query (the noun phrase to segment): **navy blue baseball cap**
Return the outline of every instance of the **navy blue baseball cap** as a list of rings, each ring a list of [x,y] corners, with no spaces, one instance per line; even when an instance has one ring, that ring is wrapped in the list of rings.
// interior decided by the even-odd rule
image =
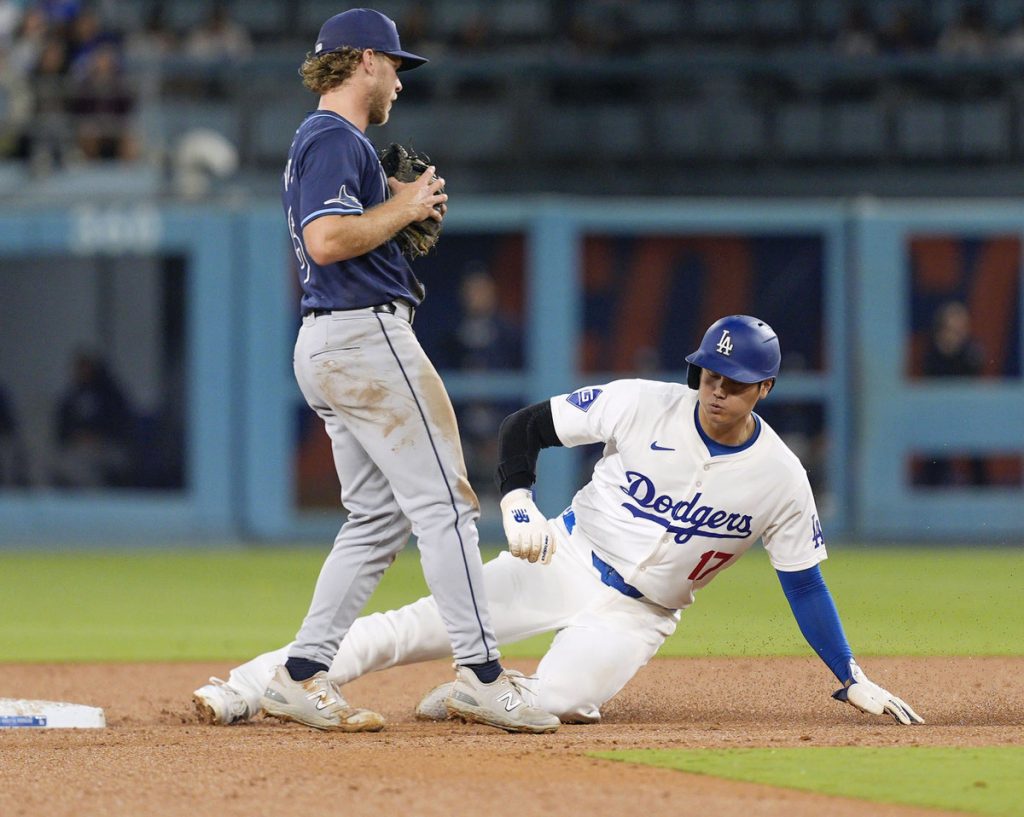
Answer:
[[[347,46],[358,49],[370,49],[402,59],[399,71],[411,70],[429,61],[425,58],[402,50],[397,28],[395,22],[385,15],[372,9],[358,8],[338,14],[328,19],[321,27],[314,49],[314,56],[335,51]]]

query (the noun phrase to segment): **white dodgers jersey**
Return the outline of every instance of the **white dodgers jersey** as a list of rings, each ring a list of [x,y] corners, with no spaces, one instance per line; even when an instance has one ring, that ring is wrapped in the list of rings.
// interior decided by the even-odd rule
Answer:
[[[733,563],[761,537],[772,564],[779,571],[800,571],[828,558],[813,497],[803,465],[765,421],[755,417],[759,429],[747,444],[714,455],[697,424],[697,392],[682,384],[640,380],[621,380],[550,398],[555,429],[565,447],[601,442],[606,445],[590,481],[574,496],[575,534],[584,537],[598,557],[615,568],[624,580],[650,600],[667,608],[682,609],[693,603],[693,593]]]

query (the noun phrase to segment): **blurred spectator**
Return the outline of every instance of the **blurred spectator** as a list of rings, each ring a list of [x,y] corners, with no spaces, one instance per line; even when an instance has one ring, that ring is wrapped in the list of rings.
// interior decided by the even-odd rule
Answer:
[[[18,426],[12,405],[6,389],[0,383],[0,487],[23,486],[27,484],[27,472],[24,453],[20,440]]]
[[[409,5],[398,26],[400,31],[403,48],[413,53],[419,54],[432,58],[436,57],[446,49],[443,42],[435,36],[434,20],[432,14],[431,4],[420,0]]]
[[[166,22],[164,4],[158,3],[151,8],[142,27],[129,33],[125,45],[125,53],[128,58],[133,59],[148,60],[157,59],[174,54],[178,47],[178,41],[175,33]]]
[[[36,70],[48,36],[48,23],[45,13],[37,8],[30,8],[25,13],[20,22],[14,42],[10,49],[8,63],[10,70],[26,78],[32,75]]]
[[[960,16],[945,29],[940,36],[937,45],[938,52],[947,56],[964,57],[982,57],[991,54],[995,47],[995,37],[988,25],[984,8],[979,4],[973,3],[963,7]]]
[[[453,49],[457,52],[468,53],[483,53],[491,49],[495,40],[489,17],[486,13],[480,12],[470,16],[454,34],[451,44]]]
[[[54,482],[61,487],[88,487],[117,486],[127,484],[131,474],[130,442],[132,433],[133,414],[126,396],[102,359],[93,353],[81,351],[73,358],[72,381],[60,399],[56,431],[59,450],[54,473]]]
[[[631,17],[627,8],[629,4],[628,0],[590,0],[590,2],[574,2],[569,13],[570,38],[572,46],[582,55],[612,56],[626,49],[635,49],[639,42],[634,31]]]
[[[252,53],[252,42],[249,32],[243,25],[232,19],[227,4],[217,3],[212,8],[208,18],[188,33],[185,43],[185,52],[187,56],[200,60],[213,61],[243,59]]]
[[[458,402],[455,407],[462,439],[467,476],[472,487],[480,498],[498,499],[494,478],[498,463],[498,429],[504,417],[521,407],[514,401],[478,401]]]
[[[878,36],[867,12],[863,6],[855,6],[848,11],[844,22],[837,35],[832,49],[839,55],[849,57],[860,57],[873,55],[877,53],[879,49]]]
[[[439,365],[472,371],[509,370],[522,368],[521,334],[517,325],[500,313],[496,281],[483,265],[471,265],[461,282],[460,293],[462,315],[443,342]],[[517,401],[506,402],[477,400],[457,403],[456,408],[462,433],[467,470],[470,482],[479,495],[489,497],[497,492],[492,478],[497,465],[497,433],[501,420],[518,407]]]
[[[999,47],[1002,52],[1009,56],[1018,57],[1024,56],[1024,13],[1018,19],[1005,33],[999,42]]]
[[[908,6],[901,6],[895,13],[892,20],[882,31],[880,40],[883,52],[896,55],[917,53],[930,48],[932,44],[932,38],[916,9]]]
[[[98,49],[116,44],[116,39],[111,33],[104,30],[99,17],[94,10],[86,8],[70,22],[67,40],[70,73],[77,75],[88,72],[91,61],[92,54]]]
[[[19,28],[24,10],[21,3],[14,0],[0,0],[0,51],[4,51],[10,47]]]
[[[11,69],[8,54],[0,48],[0,157],[24,159],[29,156],[29,125],[32,115],[33,99],[27,78]]]
[[[80,58],[78,74],[72,86],[68,107],[73,117],[76,145],[82,156],[89,160],[102,159],[134,160],[139,156],[139,146],[132,129],[132,117],[135,106],[134,92],[122,72],[120,53],[113,42],[105,42],[92,48]]]
[[[923,374],[927,377],[976,377],[982,374],[984,354],[980,345],[972,336],[970,326],[970,315],[965,305],[958,301],[951,301],[941,306],[936,312],[923,361]],[[988,481],[984,462],[981,458],[970,457],[957,460],[945,458],[926,458],[923,463],[920,481],[923,485],[935,486],[960,484],[985,485]]]
[[[977,341],[971,335],[969,312],[964,304],[958,301],[951,301],[937,309],[923,362],[923,374],[927,377],[975,377],[981,375],[984,359],[984,353]]]
[[[30,132],[28,150],[35,170],[44,172],[65,164],[72,149],[71,129],[68,118],[66,92],[67,85],[68,53],[64,40],[55,33],[46,36],[31,76],[31,89],[34,101],[34,112]]]
[[[445,337],[442,343],[441,365],[464,370],[495,370],[520,368],[522,364],[520,329],[499,311],[497,283],[483,265],[472,265],[461,281],[460,289],[461,317]]]
[[[83,4],[78,0],[33,0],[33,5],[43,13],[50,24],[57,26],[64,26],[70,24],[81,12]]]

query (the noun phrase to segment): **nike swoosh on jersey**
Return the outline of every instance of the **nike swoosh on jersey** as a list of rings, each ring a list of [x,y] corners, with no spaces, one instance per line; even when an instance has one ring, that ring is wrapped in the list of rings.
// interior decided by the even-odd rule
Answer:
[[[676,449],[669,447],[660,446],[656,441],[651,443],[650,449],[656,451],[675,451]]]

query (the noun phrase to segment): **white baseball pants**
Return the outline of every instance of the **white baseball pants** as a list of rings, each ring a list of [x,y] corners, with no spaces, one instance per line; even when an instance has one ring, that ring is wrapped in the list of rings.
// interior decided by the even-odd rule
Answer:
[[[680,613],[641,599],[633,599],[602,583],[592,563],[589,545],[577,531],[570,537],[560,519],[551,521],[560,542],[550,565],[531,564],[503,553],[483,566],[484,583],[497,638],[502,645],[545,632],[557,631],[554,642],[523,689],[528,702],[569,722],[597,722],[602,708],[655,654],[665,639],[673,633]],[[365,616],[354,621],[330,669],[330,676],[340,684],[388,667],[451,656],[450,643],[434,598],[429,596],[396,610]],[[260,656],[231,672],[229,683],[244,693],[254,707],[275,666],[286,660],[287,648]]]

